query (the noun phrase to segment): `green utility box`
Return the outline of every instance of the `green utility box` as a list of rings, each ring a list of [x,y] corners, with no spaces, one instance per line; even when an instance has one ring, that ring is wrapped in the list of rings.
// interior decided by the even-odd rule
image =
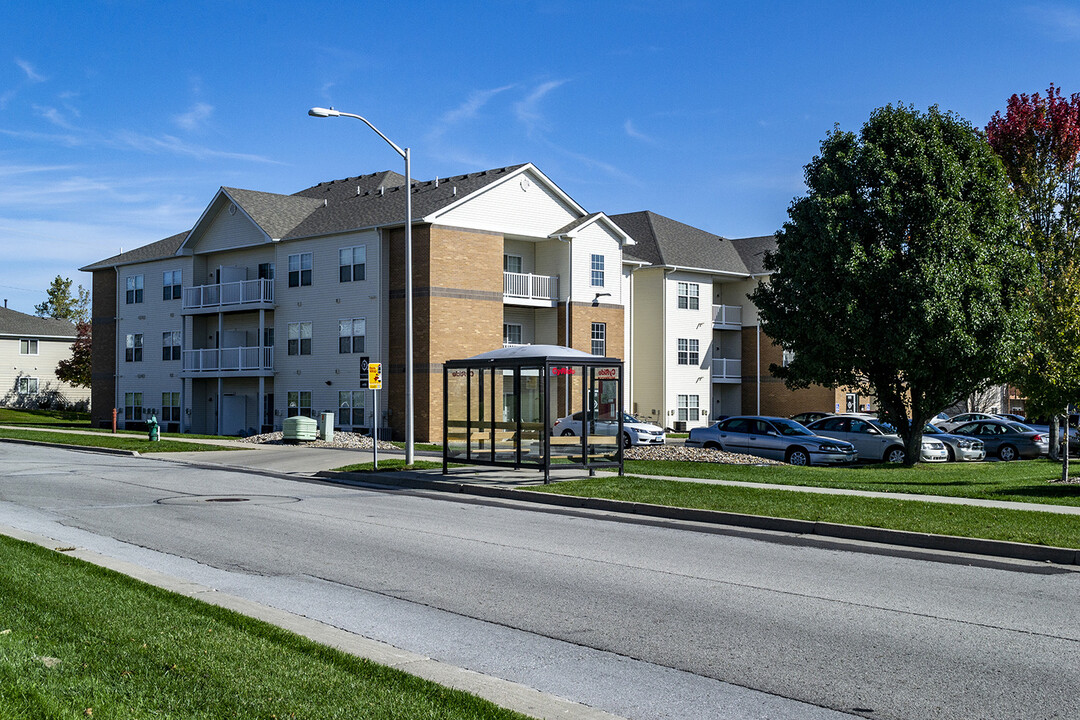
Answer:
[[[283,443],[294,444],[315,441],[317,437],[318,424],[314,419],[303,416],[294,416],[286,419],[283,424]]]

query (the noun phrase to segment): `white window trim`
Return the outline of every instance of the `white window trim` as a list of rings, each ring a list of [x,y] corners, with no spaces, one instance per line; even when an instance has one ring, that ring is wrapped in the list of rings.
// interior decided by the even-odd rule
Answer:
[[[38,339],[34,338],[20,338],[20,355],[25,356],[36,356],[40,354],[40,343]],[[23,344],[26,343],[27,352],[23,353]],[[33,352],[30,351],[31,345],[33,348]]]

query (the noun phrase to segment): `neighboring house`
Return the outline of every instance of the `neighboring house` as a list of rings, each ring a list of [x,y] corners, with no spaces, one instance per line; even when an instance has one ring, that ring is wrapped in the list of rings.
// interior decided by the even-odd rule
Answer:
[[[24,314],[7,308],[6,304],[0,311],[0,405],[12,407],[53,407],[86,405],[90,397],[90,389],[73,386],[59,380],[56,375],[56,368],[59,361],[68,359],[72,356],[71,347],[76,337],[75,325],[67,321]]]
[[[333,411],[340,429],[365,431],[376,425],[404,434],[404,178],[392,171],[322,183],[289,196],[221,187],[191,230],[81,268],[93,274],[93,420],[106,425],[115,406],[125,424],[139,427],[153,411],[166,430],[239,434],[280,429],[286,417]],[[417,183],[411,188],[413,212],[413,308],[415,437],[419,442],[442,439],[442,363],[513,344],[538,343],[566,345],[599,355],[625,357],[630,272],[623,267],[623,247],[634,241],[603,213],[588,213],[533,165],[527,164]],[[376,419],[361,386],[361,358],[383,363],[384,389]]]

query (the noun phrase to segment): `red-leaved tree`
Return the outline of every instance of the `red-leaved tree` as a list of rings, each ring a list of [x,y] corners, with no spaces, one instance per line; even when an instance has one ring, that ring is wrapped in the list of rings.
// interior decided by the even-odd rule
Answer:
[[[82,321],[77,324],[76,331],[76,339],[71,347],[72,353],[71,359],[58,360],[56,374],[59,379],[70,384],[83,387],[91,387],[91,323],[87,321]]]

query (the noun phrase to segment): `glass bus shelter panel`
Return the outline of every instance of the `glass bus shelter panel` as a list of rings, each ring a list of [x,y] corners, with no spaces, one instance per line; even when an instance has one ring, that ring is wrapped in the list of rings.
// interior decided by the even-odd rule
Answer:
[[[468,412],[469,408],[468,395],[468,381],[471,371],[463,368],[448,371],[447,376],[446,405],[446,445],[447,455],[456,457],[466,455],[468,442]]]
[[[551,368],[549,406],[553,426],[548,430],[553,433],[550,442],[552,463],[557,462],[559,458],[573,458],[573,462],[583,462],[583,433],[587,433],[587,424],[585,420],[585,397],[583,393],[584,386],[585,370],[584,366],[555,366]]]
[[[547,432],[543,422],[544,399],[543,390],[543,368],[522,368],[520,372],[520,430],[521,460],[527,463],[543,463],[545,458],[543,452],[544,445],[543,440]]]
[[[469,381],[469,430],[468,439],[470,456],[485,459],[491,459],[492,449],[492,432],[494,424],[492,394],[494,386],[494,369],[489,368],[472,369]]]
[[[493,395],[498,416],[494,423],[494,460],[501,462],[516,462],[517,452],[517,402],[515,390],[515,370],[504,368],[493,370]]]
[[[619,434],[619,386],[618,369],[609,367],[590,367],[588,377],[589,418],[587,450],[591,461],[616,461],[621,438]]]

